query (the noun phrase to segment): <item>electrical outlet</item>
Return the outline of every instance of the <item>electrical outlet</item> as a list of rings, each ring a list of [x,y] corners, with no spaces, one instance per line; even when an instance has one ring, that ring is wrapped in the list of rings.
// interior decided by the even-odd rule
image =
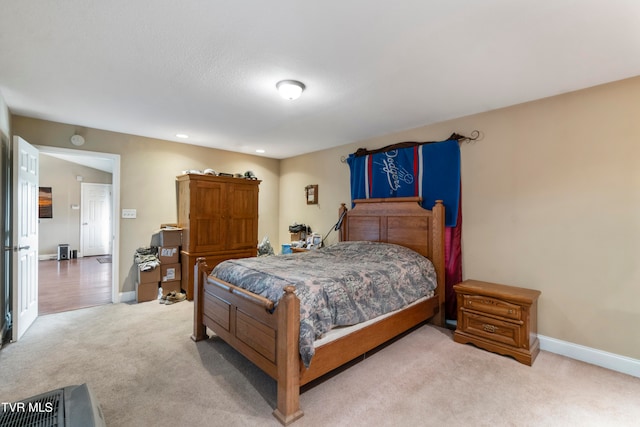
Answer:
[[[134,219],[137,217],[137,213],[136,209],[122,209],[122,218],[127,219]]]

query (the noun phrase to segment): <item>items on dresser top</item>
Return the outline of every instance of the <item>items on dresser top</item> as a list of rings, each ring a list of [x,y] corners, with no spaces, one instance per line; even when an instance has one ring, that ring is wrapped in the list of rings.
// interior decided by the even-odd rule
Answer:
[[[197,174],[202,174],[210,176],[233,177],[254,180],[258,179],[253,171],[248,170],[243,173],[238,173],[218,172],[211,168],[207,168],[203,170],[193,169],[186,169],[181,172],[182,175]]]
[[[284,254],[294,252],[298,252],[315,249],[322,247],[322,242],[323,240],[321,235],[317,233],[313,233],[309,225],[295,223],[289,226],[289,230],[291,238],[291,244],[284,244],[282,252]]]

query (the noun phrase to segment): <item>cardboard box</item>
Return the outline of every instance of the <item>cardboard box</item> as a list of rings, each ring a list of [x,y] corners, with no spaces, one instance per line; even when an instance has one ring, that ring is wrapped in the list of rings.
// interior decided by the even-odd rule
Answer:
[[[138,270],[138,278],[137,283],[153,283],[157,284],[160,280],[161,275],[160,272],[160,268],[156,268],[152,270],[142,271]]]
[[[152,301],[158,299],[158,282],[154,283],[138,283],[136,286],[136,299],[138,303],[148,301]]]
[[[291,242],[303,240],[307,239],[306,238],[306,231],[299,231],[301,232],[294,233],[290,233],[291,238]]]
[[[162,265],[163,264],[171,264],[179,262],[180,257],[179,250],[179,246],[175,246],[167,247],[162,246],[158,248],[158,257]]]
[[[168,294],[173,291],[177,292],[181,292],[181,281],[179,280],[175,280],[173,281],[169,281],[165,282],[161,282],[162,294],[166,296]]]
[[[182,228],[166,228],[160,230],[160,246],[166,247],[173,246],[181,246],[182,242]]]
[[[161,264],[160,269],[161,267],[161,282],[176,281],[181,281],[181,263],[174,263],[172,264]]]

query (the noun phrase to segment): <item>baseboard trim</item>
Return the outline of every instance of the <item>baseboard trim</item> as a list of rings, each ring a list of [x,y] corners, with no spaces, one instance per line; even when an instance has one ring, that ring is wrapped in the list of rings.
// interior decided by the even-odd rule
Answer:
[[[120,302],[131,302],[136,300],[136,292],[134,291],[130,291],[128,292],[122,292],[119,294],[120,300]]]
[[[547,351],[571,358],[619,372],[640,378],[640,360],[635,359],[576,344],[549,337],[538,335],[541,350]]]

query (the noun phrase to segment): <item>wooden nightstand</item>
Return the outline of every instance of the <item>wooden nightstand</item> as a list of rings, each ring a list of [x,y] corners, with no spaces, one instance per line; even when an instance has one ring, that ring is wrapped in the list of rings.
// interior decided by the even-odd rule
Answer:
[[[486,350],[505,355],[511,356],[521,363],[531,366],[539,351],[539,341],[537,337],[537,301],[540,291],[474,280],[467,280],[453,286],[456,292],[458,309],[457,328],[454,334],[454,341],[460,343],[471,343]]]

